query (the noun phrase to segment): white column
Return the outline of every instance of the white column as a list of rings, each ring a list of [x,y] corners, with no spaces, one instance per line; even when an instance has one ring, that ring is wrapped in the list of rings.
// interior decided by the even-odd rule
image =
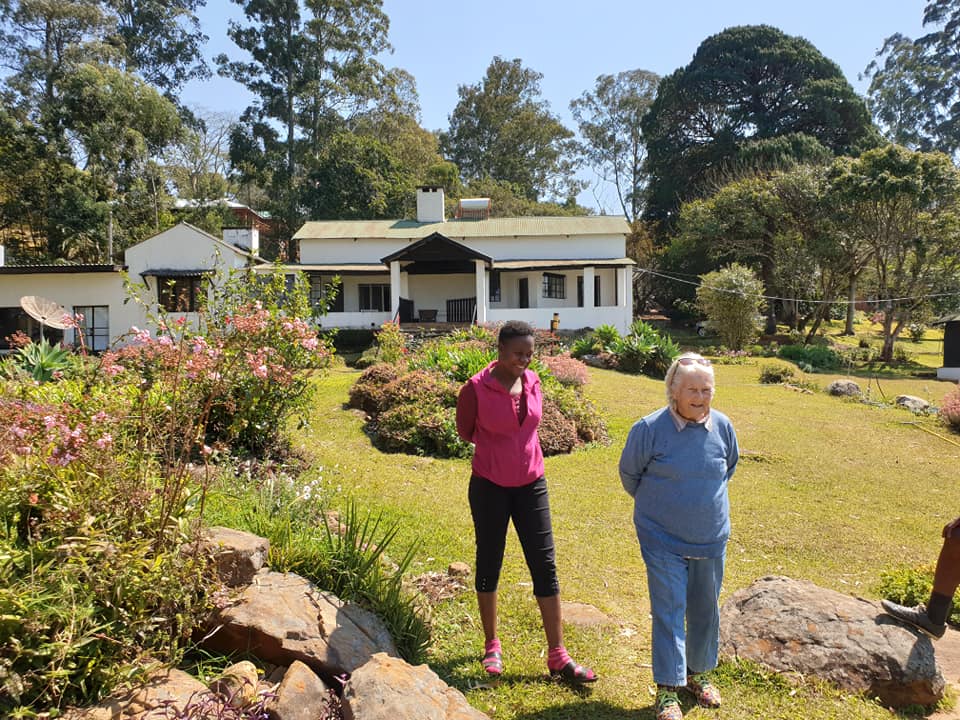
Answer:
[[[625,332],[632,322],[633,302],[632,296],[633,292],[632,275],[632,267],[626,266],[617,270],[618,276],[618,304],[620,307],[623,319],[623,327],[622,331]]]
[[[476,317],[477,323],[485,323],[487,320],[487,311],[489,299],[486,283],[486,263],[482,260],[475,259],[475,281],[476,303]]]
[[[584,303],[584,308],[595,308],[594,296],[595,274],[595,268],[592,266],[588,266],[583,269],[583,281]]]
[[[391,303],[391,318],[396,316],[398,311],[401,294],[401,282],[400,261],[391,261],[390,266]]]

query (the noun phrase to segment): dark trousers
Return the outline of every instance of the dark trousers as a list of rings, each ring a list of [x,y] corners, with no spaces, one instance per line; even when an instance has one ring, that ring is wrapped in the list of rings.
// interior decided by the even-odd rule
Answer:
[[[532,578],[534,595],[538,597],[551,597],[560,593],[556,569],[555,553],[546,482],[543,477],[530,484],[520,487],[503,487],[478,476],[471,476],[468,495],[474,524],[476,541],[476,566],[475,587],[478,592],[492,592],[497,589],[504,553],[508,523],[512,519]]]

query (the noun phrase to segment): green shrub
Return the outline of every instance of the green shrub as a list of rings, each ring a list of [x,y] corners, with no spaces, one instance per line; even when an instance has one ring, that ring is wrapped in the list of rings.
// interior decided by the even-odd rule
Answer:
[[[442,457],[469,457],[472,453],[472,446],[460,439],[456,429],[455,409],[441,406],[435,403],[421,401],[400,404],[379,413],[376,418],[373,427],[376,444],[385,451]]]
[[[545,456],[569,453],[580,443],[575,422],[565,416],[557,404],[550,399],[545,397],[543,401],[543,408],[541,421],[538,430],[541,448]]]
[[[600,443],[605,444],[609,442],[609,438],[604,420],[600,413],[590,400],[584,397],[573,388],[559,385],[545,387],[544,393],[545,399],[556,405],[564,416],[572,420],[575,425],[577,435],[583,443]]]
[[[404,366],[394,364],[378,363],[366,369],[349,390],[349,403],[350,407],[361,409],[370,414],[375,414],[379,409],[382,401],[383,391],[386,385],[401,376],[407,370]]]
[[[761,367],[759,378],[759,382],[763,384],[781,384],[790,382],[794,377],[794,371],[788,366],[776,364],[766,364]]]
[[[893,357],[894,362],[904,364],[909,363],[913,361],[913,354],[909,351],[901,344],[895,344],[894,348]]]
[[[71,354],[70,350],[59,345],[52,345],[43,337],[39,343],[32,342],[17,349],[12,358],[13,366],[29,375],[38,382],[49,382],[69,368]]]
[[[386,322],[381,327],[376,336],[376,340],[379,351],[378,358],[380,362],[391,363],[398,363],[403,359],[408,352],[406,341],[406,337],[400,329],[398,324],[391,322]]]
[[[725,345],[734,350],[740,350],[756,336],[758,330],[755,319],[758,315],[760,305],[763,301],[763,285],[750,268],[734,263],[717,271],[701,275],[701,284],[697,289],[697,304],[718,331]]]
[[[896,603],[911,606],[928,602],[933,585],[934,568],[930,566],[911,567],[907,566],[901,566],[890,570],[881,572],[879,582],[876,588],[877,593],[882,597]],[[960,624],[960,608],[954,604],[947,621],[953,624]]]
[[[460,386],[435,373],[424,370],[415,370],[401,375],[383,387],[379,401],[379,411],[384,411],[402,404],[412,404],[435,405],[446,408],[455,408]]]
[[[842,356],[836,351],[829,347],[817,345],[808,345],[796,344],[782,346],[779,350],[779,357],[792,361],[798,364],[803,363],[807,364],[818,370],[838,369],[842,363]]]

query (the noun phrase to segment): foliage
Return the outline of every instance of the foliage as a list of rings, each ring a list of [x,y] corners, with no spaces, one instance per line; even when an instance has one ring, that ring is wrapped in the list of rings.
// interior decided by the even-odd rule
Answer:
[[[937,150],[953,155],[960,149],[960,117],[957,112],[957,101],[960,96],[960,83],[957,79],[960,64],[954,52],[960,31],[960,5],[954,0],[928,0],[923,11],[923,26],[930,31],[915,40],[898,33],[887,38],[864,73],[870,80],[868,95],[874,116],[891,141],[912,148],[926,151]]]
[[[378,348],[378,359],[382,362],[393,364],[401,361],[408,352],[405,335],[401,331],[398,323],[387,322],[382,325],[376,336],[376,340]]]
[[[926,332],[927,328],[925,324],[921,322],[912,322],[907,325],[907,330],[912,342],[917,343],[922,341]]]
[[[535,201],[550,197],[563,200],[577,194],[579,186],[573,175],[576,165],[573,159],[572,133],[550,112],[548,104],[539,97],[541,74],[522,66],[520,58],[510,61],[494,56],[482,80],[475,85],[461,85],[458,89],[459,100],[449,119],[450,129],[439,137],[444,155],[457,164],[465,181],[489,178],[495,181],[515,184],[520,197]]]
[[[394,570],[388,568],[387,551],[392,548],[399,529],[398,525],[386,523],[383,517],[361,514],[352,503],[342,514],[329,519],[310,514],[297,514],[284,502],[277,503],[271,492],[261,495],[259,504],[247,508],[245,515],[246,529],[271,541],[269,565],[278,572],[294,572],[344,600],[357,602],[373,611],[384,621],[402,657],[414,665],[423,662],[430,639],[430,628],[417,611],[414,599],[403,587],[403,575],[409,568],[418,547],[411,545],[395,562]]]
[[[545,456],[564,454],[571,452],[579,442],[577,430],[575,423],[564,415],[558,406],[551,399],[544,397],[541,421],[537,430],[542,451]]]
[[[382,404],[383,389],[391,382],[401,376],[405,370],[404,366],[386,363],[377,363],[364,370],[362,374],[351,387],[349,393],[349,403],[351,407],[361,409],[372,415],[378,412]]]
[[[940,405],[939,411],[939,415],[943,422],[956,431],[960,431],[960,386],[946,394]]]
[[[552,376],[563,385],[581,387],[589,381],[589,377],[586,366],[581,362],[573,358],[568,354],[544,356],[543,361],[550,370]]]
[[[763,300],[764,289],[762,284],[749,269],[735,262],[727,267],[701,276],[701,283],[697,290],[697,298],[698,306],[715,326],[725,345],[734,350],[740,350],[755,337],[757,330],[754,319]]]
[[[781,346],[778,353],[779,357],[792,361],[798,364],[807,364],[818,370],[828,370],[840,368],[842,361],[842,357],[837,351],[829,347],[818,345],[798,345],[785,345]]]
[[[703,41],[689,64],[661,80],[655,100],[641,127],[648,143],[647,167],[650,177],[649,197],[645,217],[651,221],[672,224],[678,205],[734,178],[757,171],[788,167],[798,162],[821,162],[833,155],[854,152],[863,144],[875,141],[867,108],[837,67],[804,38],[789,36],[770,26],[731,27]]]
[[[881,359],[892,361],[895,340],[908,323],[923,318],[929,305],[928,296],[941,292],[945,286],[951,286],[960,268],[960,213],[957,206],[960,193],[960,175],[947,156],[939,153],[912,152],[900,146],[889,145],[866,152],[858,158],[840,158],[829,168],[828,177],[832,192],[843,209],[839,224],[845,234],[856,238],[869,249],[869,265],[872,271],[875,296],[884,310]]]
[[[210,691],[193,693],[181,709],[174,700],[163,701],[155,708],[149,711],[143,716],[145,720],[268,720],[270,715],[266,707],[276,699],[276,694],[268,691],[256,692],[254,702],[246,703],[238,696],[242,691],[242,687],[225,696]],[[326,699],[325,705],[329,705],[332,700],[339,707],[336,696],[331,691],[330,698]],[[321,720],[331,717],[328,710],[325,706],[322,711]],[[334,716],[339,720],[339,714]]]
[[[911,607],[921,604],[925,604],[929,599],[933,584],[934,568],[930,566],[899,566],[888,570],[881,571],[879,581],[875,589],[880,596],[893,602]],[[952,624],[960,624],[960,608],[953,607],[947,619]]]
[[[760,384],[781,384],[791,382],[794,378],[794,371],[788,366],[777,364],[766,364],[761,367],[759,378]]]
[[[48,382],[61,375],[71,364],[69,349],[58,345],[52,345],[43,337],[39,343],[33,342],[18,348],[12,359],[12,366],[29,375],[37,382]]]
[[[594,89],[583,93],[580,98],[571,101],[570,108],[584,141],[579,148],[586,161],[603,180],[614,185],[622,212],[631,223],[638,219],[642,211],[647,175],[644,165],[646,150],[640,122],[653,101],[660,78],[654,73],[639,69],[611,75],[598,75]]]
[[[653,326],[639,319],[632,324],[629,333],[623,337],[613,325],[602,325],[587,335],[576,339],[571,347],[570,353],[575,359],[590,354],[603,358],[606,367],[632,373],[641,373],[657,377],[663,377],[670,364],[679,352],[679,347],[672,339],[656,330]]]

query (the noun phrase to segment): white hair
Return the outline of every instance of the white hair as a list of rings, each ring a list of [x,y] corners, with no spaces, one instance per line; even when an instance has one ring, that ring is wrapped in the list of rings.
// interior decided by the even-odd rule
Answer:
[[[715,381],[714,369],[703,356],[692,352],[685,352],[674,359],[665,376],[665,387],[667,403],[672,407],[676,407],[676,400],[674,390],[683,377],[694,374],[700,374],[710,379],[712,385]],[[691,363],[680,362],[687,359],[695,361]]]

